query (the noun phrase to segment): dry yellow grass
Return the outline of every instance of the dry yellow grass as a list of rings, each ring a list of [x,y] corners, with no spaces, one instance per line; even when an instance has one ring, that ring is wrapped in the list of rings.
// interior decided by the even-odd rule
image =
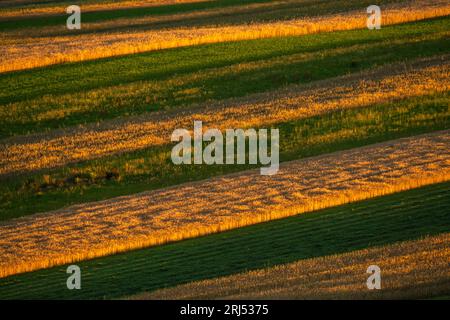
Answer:
[[[305,86],[292,86],[278,91],[255,95],[245,98],[231,100],[218,104],[169,112],[153,113],[129,120],[119,120],[109,121],[97,126],[92,125],[87,127],[7,139],[0,142],[0,175],[7,175],[63,165],[69,163],[152,146],[170,143],[170,135],[175,128],[192,128],[194,120],[202,120],[206,127],[213,127],[222,129],[229,128],[258,127],[321,114],[331,111],[370,105],[371,104],[435,92],[449,91],[450,85],[450,77],[448,56],[434,58],[421,60],[411,63],[386,66],[379,69],[318,82]]]
[[[2,1],[3,5],[0,9],[0,18],[26,17],[43,16],[55,14],[66,14],[65,10],[70,4],[57,4],[49,3],[44,5],[40,4],[39,6],[32,6],[34,1]],[[143,1],[139,0],[125,0],[123,1],[100,2],[84,3],[78,4],[82,10],[82,12],[89,12],[105,10],[124,9],[138,7],[146,7],[175,4],[180,3],[187,3],[204,2],[209,0],[147,0]]]
[[[281,164],[279,172],[274,176],[261,176],[258,169],[193,183],[98,202],[82,204],[56,211],[12,220],[0,224],[0,277],[111,254],[165,243],[231,229],[315,210],[449,180],[450,176],[450,130],[431,134],[397,140],[362,148]]]
[[[237,19],[230,18],[230,16],[243,14],[246,16],[238,18],[240,22],[252,21],[251,18],[260,14],[260,10],[264,8],[267,13],[286,4],[291,4],[295,8],[304,2],[308,2],[310,0],[289,0],[287,1],[277,1],[257,3],[244,3],[234,6],[230,6],[200,10],[195,10],[191,12],[178,13],[161,15],[149,15],[141,17],[124,18],[110,19],[98,22],[84,22],[82,25],[83,32],[94,32],[110,31],[120,27],[128,33],[135,29],[141,29],[150,30],[155,27],[158,29],[165,28],[173,28],[181,25],[186,26],[225,25],[230,24],[226,22],[236,22]],[[73,34],[73,31],[68,30],[59,26],[46,26],[39,28],[31,29],[27,28],[8,31],[4,33],[13,41],[25,37],[60,36]],[[4,20],[15,20],[7,17],[6,16]],[[82,7],[82,12],[86,12]],[[60,12],[66,12],[65,9]]]
[[[157,30],[123,32],[119,31],[101,34],[88,34],[45,37],[45,33],[40,37],[23,35],[19,36],[3,32],[0,36],[0,72],[25,69],[66,62],[80,61],[148,51],[192,45],[283,36],[302,35],[314,33],[365,28],[367,16],[365,9],[342,14],[291,20],[216,27],[212,26],[172,28]],[[383,9],[383,25],[388,25],[420,20],[440,16],[450,15],[450,4],[441,0],[417,0],[409,2],[387,6]]]
[[[138,294],[130,298],[139,300],[146,299],[417,299],[449,294],[450,290],[450,232],[436,236],[380,247],[366,249],[343,254],[305,260],[301,260],[297,262],[220,278],[196,282],[148,293]],[[381,269],[382,290],[367,290],[366,281],[369,275],[365,271],[369,265],[378,265]]]

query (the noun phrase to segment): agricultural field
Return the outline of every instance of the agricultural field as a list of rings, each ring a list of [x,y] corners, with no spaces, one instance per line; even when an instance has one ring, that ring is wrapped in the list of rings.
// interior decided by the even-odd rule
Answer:
[[[309,263],[309,259],[333,259],[333,256],[347,253],[351,256],[361,254],[356,250],[367,250],[366,253],[383,251],[392,244],[403,247],[402,242],[415,242],[428,237],[448,237],[450,218],[448,193],[450,184],[446,182],[362,201],[236,229],[229,231],[173,243],[85,261],[78,264],[86,272],[82,290],[68,290],[59,284],[67,279],[66,266],[44,269],[0,279],[2,297],[30,299],[36,298],[57,299],[137,298],[154,293],[156,297],[163,297],[165,293],[156,290],[192,282],[207,279],[222,281],[220,277],[254,270],[258,274],[262,268],[283,267],[288,263]],[[422,249],[441,250],[448,255],[448,246],[435,248],[426,246],[426,239]],[[439,284],[447,290],[440,290],[437,295],[442,296],[448,292],[448,281]],[[418,291],[416,297],[428,298],[436,294]],[[412,259],[412,263],[403,266],[405,273],[418,262]],[[432,281],[435,268],[428,269],[428,283]],[[189,292],[178,292],[179,297],[189,298]],[[362,266],[363,286],[367,266]],[[382,261],[389,256],[373,255]],[[350,286],[358,279],[351,279]],[[309,298],[319,298],[312,294]],[[407,251],[399,254],[409,255]],[[442,262],[436,261],[436,267]],[[424,265],[418,272],[423,272]],[[332,274],[332,268],[327,271]]]
[[[47,1],[9,0],[0,3],[0,299],[123,299],[127,300],[222,299],[444,299],[450,296],[450,6],[445,0],[382,0],[378,1],[334,0],[87,0],[80,3],[81,28],[69,28],[67,7],[78,4],[63,0]],[[367,6],[375,4],[381,9],[381,28],[369,28]],[[381,287],[369,288],[367,267],[375,265],[381,270]],[[73,265],[81,270],[82,287],[70,288],[68,278]]]
[[[295,263],[264,269],[212,280],[207,280],[187,284],[168,289],[162,289],[149,294],[141,294],[129,298],[134,299],[197,299],[201,298],[240,299],[282,298],[287,299],[310,299],[314,298],[329,299],[333,298],[344,299],[378,298],[423,297],[424,291],[429,295],[446,293],[448,289],[446,282],[450,276],[448,262],[450,258],[448,248],[450,244],[449,233],[444,233],[438,236],[380,247],[361,250],[339,255],[333,255],[325,257],[301,260]],[[384,291],[363,291],[364,279],[361,275],[360,270],[374,261],[384,268],[388,286]],[[404,263],[418,266],[411,273],[404,269]],[[420,283],[419,287],[411,287],[409,283]],[[329,272],[335,267],[339,272]],[[384,259],[377,260],[380,255]]]

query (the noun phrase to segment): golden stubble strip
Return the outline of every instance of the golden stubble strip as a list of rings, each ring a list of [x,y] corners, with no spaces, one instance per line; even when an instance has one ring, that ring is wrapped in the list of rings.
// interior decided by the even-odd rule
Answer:
[[[450,64],[447,55],[413,62],[385,66],[378,69],[318,82],[305,86],[293,86],[273,92],[254,95],[245,98],[233,99],[211,105],[146,114],[131,120],[120,120],[108,121],[99,125],[92,125],[65,130],[59,130],[46,134],[39,134],[12,138],[0,141],[0,177],[25,172],[60,166],[79,161],[96,158],[116,153],[127,152],[152,146],[170,143],[171,132],[178,128],[192,129],[194,120],[204,121],[204,129],[210,127],[222,129],[237,128],[260,127],[349,108],[359,107],[392,100],[438,92],[448,91],[450,87]]]
[[[5,32],[0,34],[0,72],[26,69],[67,62],[81,61],[101,58],[163,49],[202,44],[286,36],[304,35],[308,34],[366,28],[367,12],[363,9],[345,13],[313,17],[308,17],[284,21],[277,21],[261,23],[250,23],[246,21],[238,25],[165,28],[158,30],[130,30],[126,32],[113,30],[107,33],[96,33],[76,35],[67,35],[55,36],[52,31],[52,36],[46,36],[44,28],[42,36],[17,34]],[[449,15],[450,9],[448,2],[440,0],[417,0],[396,4],[388,5],[383,8],[382,22],[384,26]]]
[[[297,261],[298,262],[238,274],[230,276],[191,283],[149,293],[143,293],[130,297],[130,299],[410,299],[425,298],[448,294],[450,290],[450,232],[440,235],[412,241],[402,242],[382,247],[375,247],[343,254]],[[381,290],[367,290],[366,281],[369,276],[366,272],[369,265],[378,265],[381,270]]]
[[[55,4],[51,2],[43,5],[33,6],[33,1],[3,1],[3,5],[0,8],[1,20],[9,20],[12,18],[22,19],[32,17],[40,17],[45,18],[50,15],[57,15],[66,14],[66,8],[71,4],[65,3],[59,3]],[[121,1],[82,3],[76,3],[79,5],[83,12],[89,12],[127,9],[139,7],[143,8],[184,3],[190,3],[205,2],[210,0],[147,0],[143,1],[137,0],[124,0],[126,1]]]
[[[280,218],[409,189],[433,183],[447,181],[450,177],[450,131],[441,131],[435,133],[396,140],[371,146],[281,164],[279,172],[272,176],[262,176],[258,169],[193,183],[90,203],[82,204],[51,212],[12,220],[0,224],[0,277],[82,260],[204,235]]]

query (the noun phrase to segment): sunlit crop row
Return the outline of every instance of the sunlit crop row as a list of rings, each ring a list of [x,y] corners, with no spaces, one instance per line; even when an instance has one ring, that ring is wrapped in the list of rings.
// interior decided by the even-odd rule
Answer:
[[[65,10],[68,5],[67,3],[51,3],[53,2],[33,4],[34,1],[18,1],[10,0],[7,2],[16,2],[15,6],[6,6],[0,9],[0,14],[2,18],[23,17],[24,15],[28,17],[35,16],[42,16],[54,14],[65,14]],[[206,1],[208,0],[129,0],[125,0],[123,1],[107,1],[101,2],[91,1],[83,1],[80,6],[84,12],[88,12],[104,10],[113,10],[150,6],[168,5],[180,3],[190,3]]]

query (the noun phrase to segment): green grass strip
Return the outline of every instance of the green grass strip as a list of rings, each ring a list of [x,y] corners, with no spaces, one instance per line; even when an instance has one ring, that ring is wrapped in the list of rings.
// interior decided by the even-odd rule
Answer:
[[[409,240],[450,231],[450,183],[447,182],[386,196],[340,206],[225,232],[151,248],[138,250],[112,256],[77,263],[81,269],[81,290],[67,290],[66,285],[66,266],[57,267],[0,279],[0,298],[5,299],[85,299],[114,298],[203,279],[216,277],[291,262],[298,260],[352,251],[374,246],[381,246],[395,242]]]
[[[105,199],[207,178],[256,167],[248,165],[197,165],[177,166],[172,163],[170,156],[172,145],[167,145],[75,164],[42,173],[10,178],[0,183],[0,221],[25,215],[57,209],[72,204]],[[449,92],[436,95],[417,97],[391,103],[387,103],[356,109],[349,109],[320,116],[275,125],[280,131],[280,161],[287,161],[352,148],[383,141],[439,130],[448,129],[450,123]]]
[[[446,33],[449,29],[450,18],[438,19],[384,28],[375,32],[368,30],[357,30],[304,36],[266,39],[206,45],[174,49],[92,61],[54,66],[12,73],[0,74],[0,138],[50,129],[95,122],[122,116],[136,115],[151,111],[173,108],[213,100],[219,100],[272,90],[291,84],[311,82],[371,68],[385,64],[450,52],[450,42]]]

